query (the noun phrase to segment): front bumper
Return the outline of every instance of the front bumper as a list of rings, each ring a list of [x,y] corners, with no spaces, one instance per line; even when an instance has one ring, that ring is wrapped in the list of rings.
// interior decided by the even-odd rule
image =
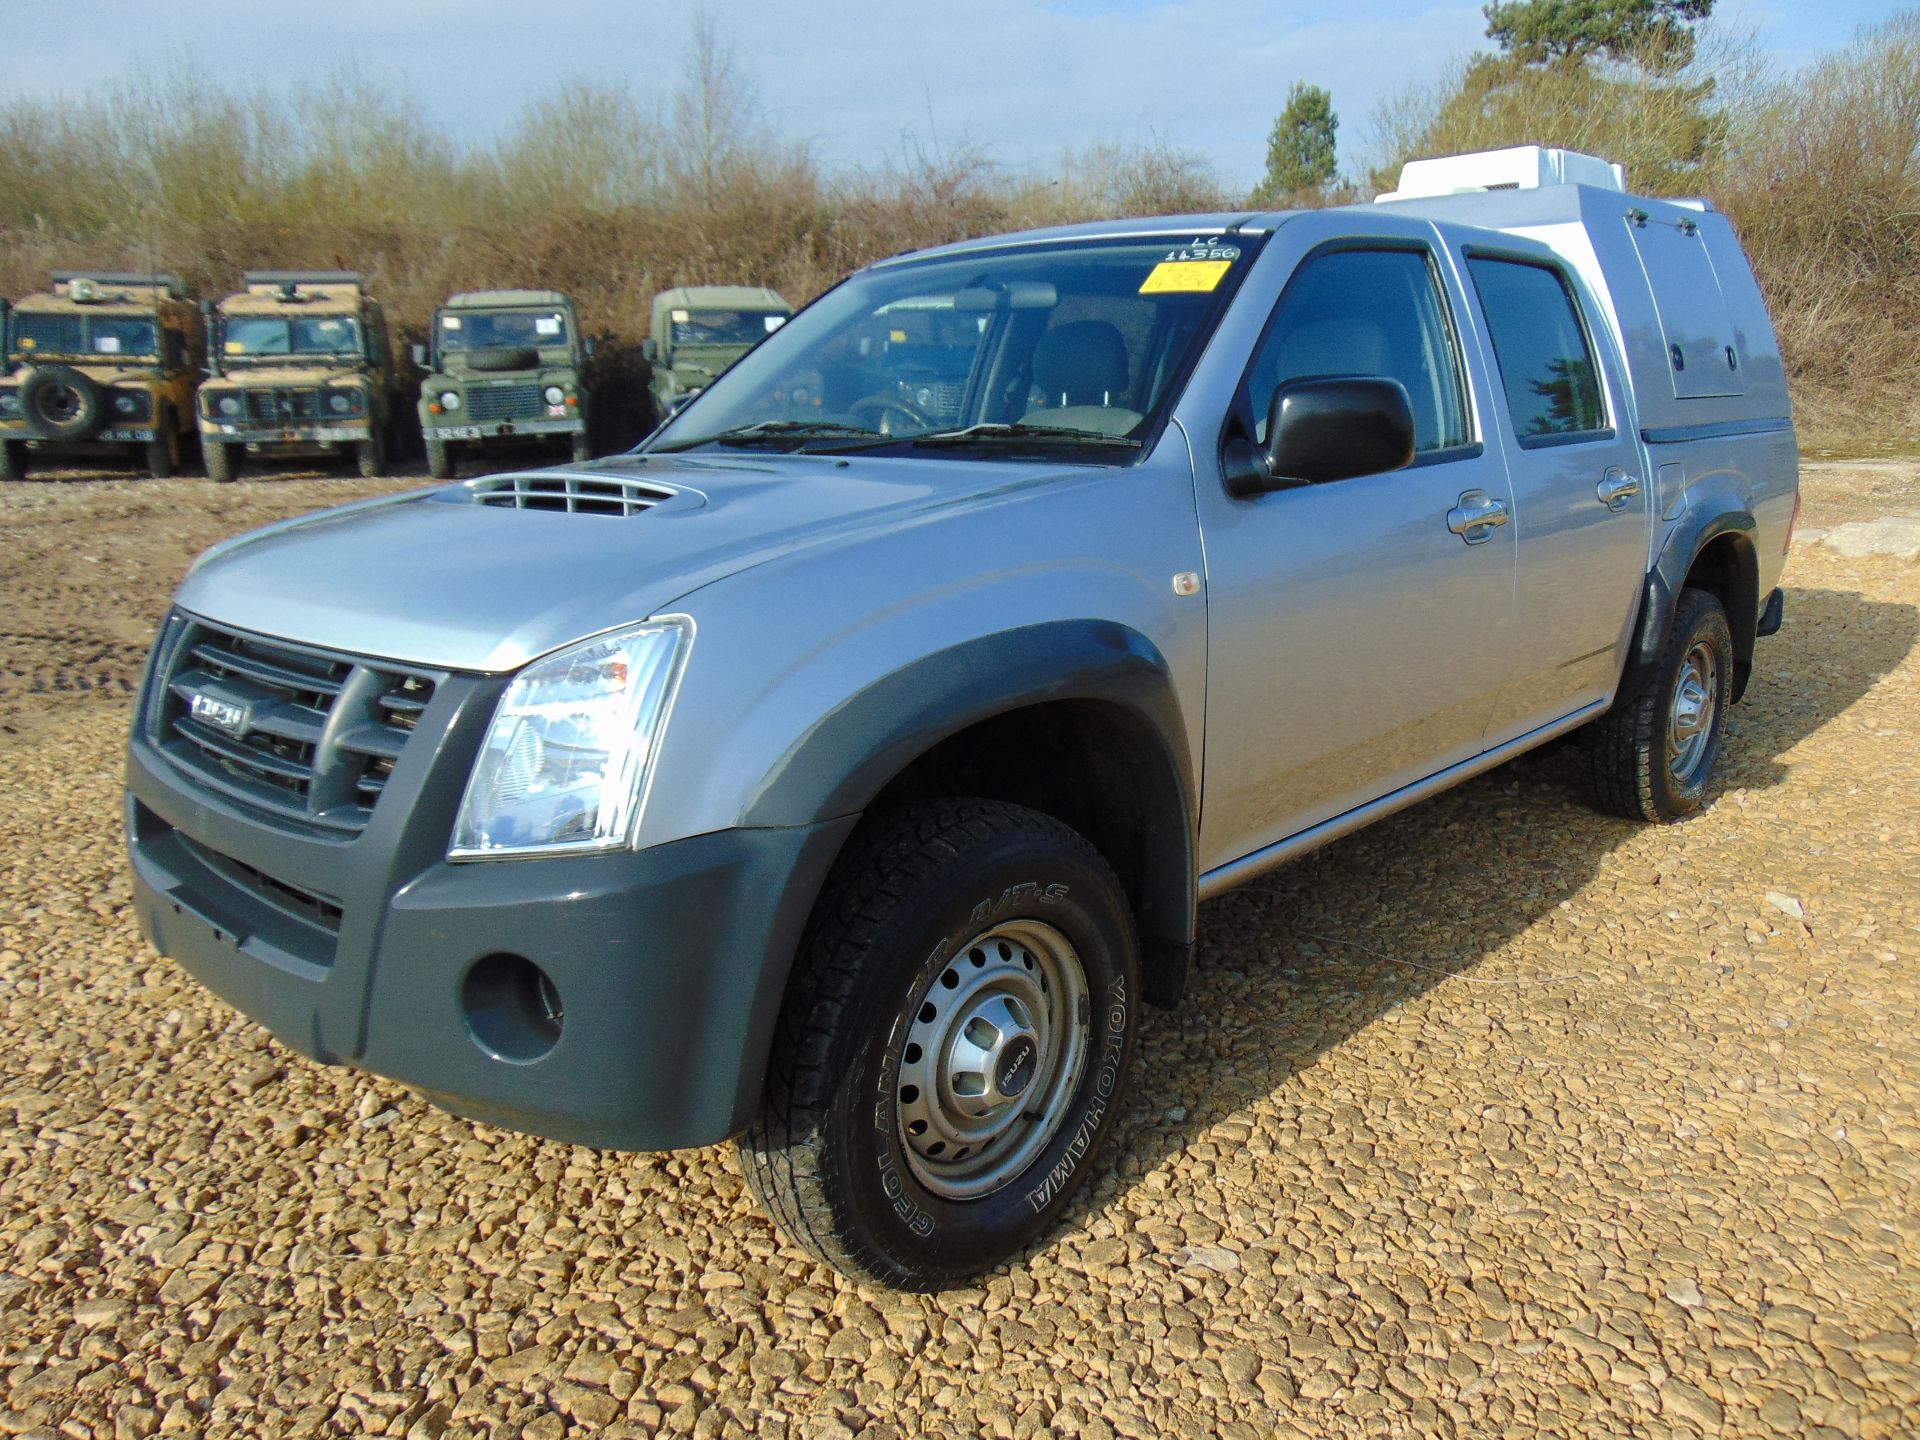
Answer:
[[[429,437],[452,441],[475,441],[522,436],[570,435],[584,433],[587,427],[584,418],[575,416],[561,419],[511,419],[473,423],[442,423],[436,418],[423,420],[423,432]]]
[[[0,422],[0,441],[24,442],[35,450],[61,450],[69,448],[126,443],[148,443],[158,437],[151,423],[135,426],[109,426],[101,428],[82,438],[71,441],[47,439],[36,434],[23,423]]]
[[[367,420],[336,424],[298,422],[288,425],[272,427],[227,424],[202,420],[199,428],[204,438],[227,443],[254,444],[307,444],[364,441],[372,438],[373,428]]]
[[[150,943],[304,1056],[384,1074],[461,1115],[570,1142],[617,1149],[664,1149],[715,1143],[752,1120],[789,965],[812,900],[854,820],[787,829],[732,830],[614,855],[451,864],[443,857],[466,774],[497,696],[499,683],[457,676],[441,686],[365,829],[351,839],[302,833],[199,787],[138,729],[129,746],[127,818],[138,918]],[[467,980],[478,961],[503,954],[525,957],[550,976],[566,1014],[553,1048],[530,1062],[501,1058],[474,1038]]]

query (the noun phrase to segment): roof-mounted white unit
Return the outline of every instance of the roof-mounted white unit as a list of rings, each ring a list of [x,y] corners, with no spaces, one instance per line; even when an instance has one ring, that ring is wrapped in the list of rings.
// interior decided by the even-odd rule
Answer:
[[[1575,184],[1622,192],[1626,190],[1624,166],[1571,150],[1530,145],[1408,162],[1403,166],[1397,190],[1376,197],[1379,202],[1501,190],[1520,190]]]

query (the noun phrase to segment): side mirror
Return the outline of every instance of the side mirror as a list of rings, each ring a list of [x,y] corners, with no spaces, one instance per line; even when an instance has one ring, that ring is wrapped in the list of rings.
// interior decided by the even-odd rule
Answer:
[[[1247,439],[1229,440],[1222,454],[1228,492],[1241,497],[1402,469],[1414,458],[1414,424],[1406,391],[1399,382],[1382,377],[1338,376],[1295,380],[1279,386],[1271,400],[1264,448]]]
[[[415,343],[410,346],[410,352],[413,364],[417,367],[425,369],[428,363],[427,347],[423,344]]]
[[[642,358],[650,364],[657,363],[659,356],[659,347],[657,341],[652,337],[646,337],[641,342],[640,349]]]
[[[591,359],[596,355],[597,343],[594,337],[589,336],[584,341],[584,353],[587,358]]]
[[[10,329],[11,303],[7,300],[0,297],[0,373],[12,373],[12,362],[10,358],[12,347]]]

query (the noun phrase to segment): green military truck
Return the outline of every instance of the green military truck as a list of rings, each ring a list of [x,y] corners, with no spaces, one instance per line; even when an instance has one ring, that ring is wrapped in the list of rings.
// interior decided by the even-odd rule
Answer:
[[[344,271],[256,271],[243,274],[244,290],[209,308],[211,377],[202,388],[197,412],[207,475],[218,483],[233,480],[242,455],[352,452],[360,474],[371,478],[385,471],[395,406],[394,365],[384,313],[378,302],[367,295],[361,275]]]
[[[649,389],[652,425],[658,425],[794,313],[793,306],[774,290],[762,287],[730,286],[675,287],[658,294],[653,301],[650,334],[643,343],[643,356],[652,368]]]
[[[0,479],[20,478],[33,458],[54,454],[111,455],[131,449],[155,479],[170,476],[178,469],[183,440],[193,433],[193,395],[202,378],[205,351],[200,314],[186,296],[180,280],[172,275],[55,271],[51,291],[24,298],[13,307],[0,300]]]
[[[583,380],[584,361],[592,354],[592,342],[581,338],[573,301],[563,293],[549,290],[508,289],[455,294],[436,313],[429,345],[414,347],[414,362],[430,371],[423,383],[418,408],[429,472],[440,480],[452,474],[454,444],[480,445],[526,437],[565,441],[575,462],[589,459],[588,390]]]

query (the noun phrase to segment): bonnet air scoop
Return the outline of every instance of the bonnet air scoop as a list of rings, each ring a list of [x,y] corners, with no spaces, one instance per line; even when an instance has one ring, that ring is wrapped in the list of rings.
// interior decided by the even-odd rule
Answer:
[[[498,508],[552,511],[618,517],[631,516],[671,502],[699,504],[698,493],[619,476],[550,472],[507,474],[477,478],[449,487],[436,498]]]

